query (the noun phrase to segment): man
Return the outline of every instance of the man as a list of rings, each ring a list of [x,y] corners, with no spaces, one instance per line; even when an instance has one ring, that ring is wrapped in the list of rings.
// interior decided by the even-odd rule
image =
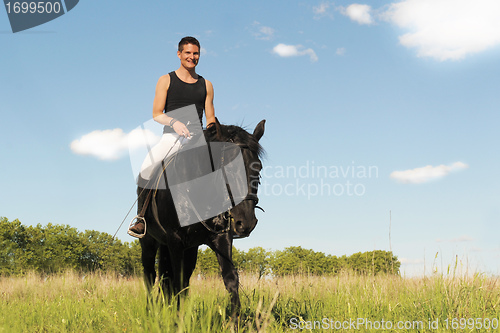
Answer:
[[[160,142],[152,148],[142,165],[138,183],[150,181],[155,170],[165,158],[177,152],[181,146],[189,140],[191,136],[186,124],[180,120],[169,116],[169,112],[190,105],[195,105],[201,124],[204,110],[206,121],[207,129],[215,124],[215,114],[213,102],[214,94],[212,83],[195,72],[200,56],[200,45],[197,39],[193,37],[183,37],[179,43],[177,55],[180,60],[180,67],[175,71],[160,77],[157,84],[153,106],[153,116],[154,120],[165,126]],[[149,190],[144,190],[138,197],[138,211],[137,222],[127,232],[134,237],[144,237],[145,226],[143,218],[147,204],[147,198]]]

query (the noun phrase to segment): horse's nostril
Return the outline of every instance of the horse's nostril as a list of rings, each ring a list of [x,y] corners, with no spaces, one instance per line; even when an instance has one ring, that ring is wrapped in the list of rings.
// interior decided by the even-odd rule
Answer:
[[[236,221],[235,226],[236,224],[236,227],[240,229],[243,228],[243,222],[241,221]]]

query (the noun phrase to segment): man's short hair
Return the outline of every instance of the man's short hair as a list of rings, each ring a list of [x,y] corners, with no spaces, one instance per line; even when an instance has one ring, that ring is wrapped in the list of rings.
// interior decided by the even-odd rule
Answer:
[[[187,37],[182,38],[178,45],[178,51],[181,52],[182,52],[184,45],[188,44],[192,44],[197,46],[200,51],[201,49],[200,44],[198,40],[196,38],[189,36],[185,36]]]

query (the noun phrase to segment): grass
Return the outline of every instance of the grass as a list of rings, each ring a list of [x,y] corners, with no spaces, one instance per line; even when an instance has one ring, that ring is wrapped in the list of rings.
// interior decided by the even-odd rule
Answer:
[[[253,276],[242,276],[240,332],[322,331],[349,332],[383,331],[388,332],[434,332],[463,331],[500,332],[495,328],[476,330],[465,319],[500,320],[500,281],[495,278],[478,275],[467,277],[450,277],[439,275],[423,278],[403,278],[395,276],[365,276],[342,274],[333,277],[297,276],[259,280]],[[80,276],[72,271],[63,274],[45,277],[35,274],[28,274],[22,277],[0,277],[0,332],[234,332],[234,327],[229,321],[229,299],[220,277],[192,279],[190,293],[178,310],[176,304],[156,305],[147,310],[146,292],[141,278],[127,278],[97,274]],[[402,329],[395,327],[401,321]],[[387,329],[390,321],[393,329]]]

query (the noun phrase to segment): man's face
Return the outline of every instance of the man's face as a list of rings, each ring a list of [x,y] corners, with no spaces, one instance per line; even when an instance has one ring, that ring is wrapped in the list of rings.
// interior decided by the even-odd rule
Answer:
[[[181,64],[184,68],[189,69],[194,69],[198,63],[200,54],[198,46],[191,44],[187,44],[183,46],[183,50],[182,51],[178,51],[177,54],[180,60],[181,60]]]

